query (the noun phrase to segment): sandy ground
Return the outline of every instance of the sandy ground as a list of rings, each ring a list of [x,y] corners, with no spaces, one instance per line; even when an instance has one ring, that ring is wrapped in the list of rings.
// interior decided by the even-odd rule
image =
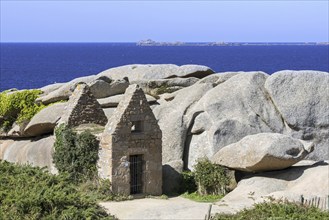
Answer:
[[[100,203],[108,212],[120,219],[132,219],[136,220],[143,219],[161,220],[168,219],[178,220],[182,219],[191,220],[204,220],[209,208],[210,203],[201,203],[193,201],[180,197],[175,197],[167,199],[156,199],[152,198],[136,199],[128,201],[116,202],[108,202]],[[216,213],[217,206],[212,205],[212,213]]]

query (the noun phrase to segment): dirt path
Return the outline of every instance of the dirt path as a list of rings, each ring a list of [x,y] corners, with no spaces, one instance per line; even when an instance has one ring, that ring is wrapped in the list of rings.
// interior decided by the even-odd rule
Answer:
[[[130,220],[149,219],[155,220],[164,219],[170,219],[177,220],[181,219],[196,220],[204,220],[209,208],[210,203],[202,203],[196,202],[180,197],[174,197],[167,199],[157,199],[149,198],[118,202],[109,202],[99,203],[110,213],[120,219],[132,219]],[[216,211],[217,206],[212,206],[212,214]]]

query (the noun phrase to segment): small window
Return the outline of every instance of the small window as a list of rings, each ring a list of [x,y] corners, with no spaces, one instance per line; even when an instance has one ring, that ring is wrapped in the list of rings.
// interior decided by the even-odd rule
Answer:
[[[134,133],[139,133],[143,132],[143,121],[133,121],[132,123],[131,132]]]

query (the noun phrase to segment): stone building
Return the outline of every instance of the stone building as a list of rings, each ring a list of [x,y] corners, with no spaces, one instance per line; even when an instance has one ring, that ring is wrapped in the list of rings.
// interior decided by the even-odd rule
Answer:
[[[136,85],[132,85],[127,88],[124,96],[107,124],[101,140],[101,148],[99,154],[98,168],[100,177],[110,179],[113,192],[126,195],[133,194],[139,194],[162,195],[162,133],[155,117],[147,101],[143,90]]]
[[[95,124],[106,125],[107,121],[108,121],[106,116],[99,103],[90,90],[89,86],[84,83],[80,83],[76,85],[76,86],[64,110],[64,114],[62,115],[60,120],[57,124],[65,123],[70,127],[74,127],[83,124],[87,124],[91,123]]]

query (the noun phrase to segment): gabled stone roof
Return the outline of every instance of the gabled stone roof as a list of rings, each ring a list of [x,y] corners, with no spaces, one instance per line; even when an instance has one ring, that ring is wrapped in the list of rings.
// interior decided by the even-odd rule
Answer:
[[[93,95],[90,90],[88,85],[82,83],[77,85],[73,93],[70,97],[67,105],[64,111],[64,115],[61,118],[59,124],[66,123],[70,127],[74,127],[83,124],[87,124],[91,123],[103,125],[107,124],[107,118],[105,114],[97,100]]]
[[[156,120],[150,107],[148,103],[145,95],[142,89],[138,85],[134,84],[128,87],[123,97],[118,106],[109,120],[106,126],[105,133],[109,134],[113,134],[122,130],[126,125],[130,130],[132,120]],[[128,129],[127,127],[123,130]]]

